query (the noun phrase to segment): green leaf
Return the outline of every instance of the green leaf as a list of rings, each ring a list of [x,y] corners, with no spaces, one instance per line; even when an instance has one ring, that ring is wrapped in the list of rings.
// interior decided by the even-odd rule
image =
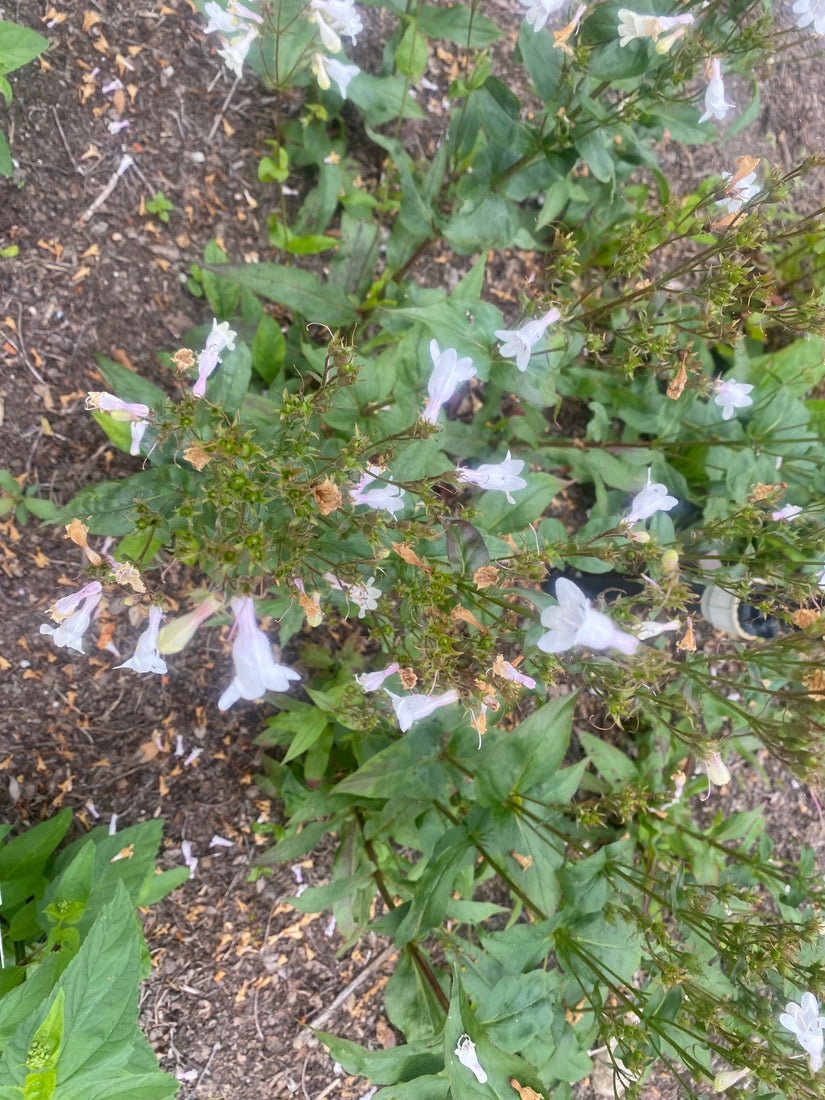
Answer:
[[[284,336],[278,323],[268,314],[264,313],[259,322],[253,341],[251,349],[253,369],[268,386],[274,381],[284,361],[286,345]]]
[[[0,129],[0,175],[7,177],[11,176],[13,171],[13,163],[8,143],[4,133]]]
[[[405,80],[397,76],[375,76],[362,72],[351,84],[348,91],[348,100],[355,104],[364,117],[366,123],[372,127],[381,125],[399,117],[421,119],[426,117],[425,112],[409,94]]]
[[[266,262],[244,265],[225,265],[222,269],[223,276],[268,299],[282,303],[300,314],[307,320],[335,327],[343,327],[353,324],[357,318],[356,311],[346,298],[341,288],[332,284],[323,285],[316,273],[296,268]]]
[[[492,533],[511,533],[522,530],[541,516],[548,505],[558,494],[565,484],[550,473],[531,473],[527,475],[527,487],[518,491],[514,498],[516,504],[510,504],[502,492],[485,492],[478,504],[486,529]]]
[[[304,712],[304,716],[296,735],[291,742],[283,759],[284,764],[305,752],[323,735],[329,724],[327,715],[318,708],[313,707]]]
[[[384,992],[385,1011],[390,1022],[402,1032],[410,1043],[422,1043],[430,1041],[440,1034],[443,1028],[445,1013],[431,986],[416,963],[412,949],[404,946]],[[426,1072],[435,1072],[443,1067],[443,1062],[436,1053]],[[419,947],[425,961],[429,958]]]
[[[172,466],[150,468],[123,480],[112,482],[104,482],[88,487],[75,496],[58,514],[55,518],[58,523],[69,523],[75,516],[85,523],[93,534],[123,536],[133,532],[137,501],[152,508],[170,507],[180,489],[180,472]]]
[[[49,40],[29,28],[6,21],[0,21],[0,73],[7,74],[27,64],[48,48]]]
[[[258,170],[258,177],[260,182],[284,182],[289,176],[289,159],[287,150],[280,146],[274,141],[267,142],[273,149],[273,155],[263,157],[259,163]]]
[[[12,90],[11,86],[6,78],[0,75],[0,92],[3,96],[7,107],[10,106],[12,98]]]
[[[476,1007],[479,1026],[484,1029],[489,1039],[503,1050],[515,1053],[526,1048],[540,1033],[549,1032],[552,1020],[552,1003],[558,997],[556,976],[538,969],[526,974],[505,976]]]
[[[637,775],[636,765],[622,751],[599,738],[582,730],[577,730],[577,736],[588,758],[606,781],[611,791],[621,789]]]
[[[511,245],[519,227],[515,205],[497,193],[485,196],[479,203],[476,199],[466,201],[458,212],[444,221],[441,227],[443,234],[456,252],[463,255],[472,253],[480,249],[505,248]]]
[[[443,1076],[426,1075],[407,1082],[380,1089],[371,1100],[448,1100],[452,1095],[449,1081]]]
[[[360,1044],[320,1031],[314,1032],[329,1051],[331,1056],[350,1074],[367,1077],[372,1083],[380,1085],[392,1085],[403,1079],[417,1078],[429,1074],[438,1073],[443,1067],[443,1057],[438,1049],[433,1050],[420,1043],[404,1045],[384,1050],[367,1051]]]
[[[445,8],[426,4],[420,7],[418,17],[420,30],[430,37],[447,40],[465,48],[482,48],[499,39],[502,33],[498,26],[493,20],[466,4],[454,4]]]
[[[209,401],[218,406],[231,417],[240,407],[248,391],[252,370],[252,359],[249,347],[244,343],[239,343],[233,351],[225,352],[217,369],[208,379],[206,392]]]
[[[576,696],[572,694],[544,704],[512,731],[495,729],[486,735],[483,742],[474,785],[475,798],[482,805],[495,805],[525,793],[555,774],[565,756],[571,735],[573,709]]]
[[[227,265],[227,256],[215,241],[209,241],[204,252],[204,266],[199,269],[203,289],[215,318],[219,321],[231,320],[237,311],[240,295],[238,286],[219,269]]]
[[[470,576],[479,568],[489,563],[490,554],[482,534],[471,524],[464,520],[458,519],[449,523],[446,529],[446,547],[448,559],[454,571]]]
[[[420,31],[415,22],[410,22],[405,29],[394,55],[397,68],[401,73],[410,77],[416,82],[427,67],[428,50],[426,37]]]
[[[189,867],[183,866],[168,869],[159,873],[154,873],[145,880],[139,894],[135,900],[135,904],[139,907],[149,906],[161,900],[178,887],[189,881],[191,874]]]
[[[0,889],[2,893],[0,911],[7,920],[11,915],[14,907],[34,892],[46,863],[63,838],[72,820],[71,809],[65,808],[52,818],[37,825],[11,840],[7,840],[0,849]]]
[[[407,912],[395,934],[396,943],[400,945],[422,938],[439,925],[444,916],[456,877],[463,868],[472,865],[476,853],[463,826],[457,825],[447,830],[440,838],[431,857],[416,883],[416,889]]]
[[[612,152],[612,130],[600,128],[574,136],[576,148],[595,178],[602,182],[612,182],[614,178],[614,172],[615,164]],[[585,122],[585,125],[592,126],[592,123]]]
[[[94,845],[84,845],[77,853],[75,857],[61,873],[52,879],[43,897],[42,912],[52,923],[75,924],[82,916],[91,891],[95,860]]]
[[[526,21],[522,20],[519,32],[518,47],[519,53],[540,98],[546,102],[555,96],[561,72],[562,51],[554,49],[547,28],[537,33]]]

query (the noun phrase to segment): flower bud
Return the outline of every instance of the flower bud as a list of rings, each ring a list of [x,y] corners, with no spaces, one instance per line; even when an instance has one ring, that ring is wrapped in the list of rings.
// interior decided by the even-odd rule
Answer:
[[[221,598],[211,593],[197,608],[185,615],[176,618],[168,622],[159,632],[157,642],[157,651],[162,654],[168,654],[180,652],[191,640],[200,625],[222,608],[223,602]]]
[[[666,575],[671,575],[677,572],[679,565],[679,555],[677,551],[673,549],[668,549],[663,554],[661,560],[661,566],[662,572]]]

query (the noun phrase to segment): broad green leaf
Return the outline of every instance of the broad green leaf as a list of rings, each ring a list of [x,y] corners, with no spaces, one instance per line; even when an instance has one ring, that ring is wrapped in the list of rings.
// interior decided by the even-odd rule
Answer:
[[[496,23],[487,16],[465,4],[454,4],[445,8],[423,3],[419,9],[418,19],[420,30],[430,37],[444,39],[466,48],[482,48],[499,39],[502,33]]]
[[[245,265],[222,265],[220,271],[223,276],[264,297],[281,303],[303,316],[306,320],[328,325],[332,328],[348,326],[356,321],[357,317],[355,310],[347,300],[341,288],[331,284],[323,285],[316,273],[294,267],[265,262]]]
[[[7,890],[10,880],[17,878],[33,883],[37,881],[46,862],[62,840],[72,820],[72,813],[69,808],[65,808],[53,817],[37,825],[18,836],[6,841],[0,848],[0,889],[2,889],[2,910],[7,906]]]
[[[405,80],[397,76],[374,76],[362,71],[352,82],[348,90],[348,100],[358,108],[368,126],[376,127],[399,117],[414,119],[426,118],[425,112],[409,94],[409,90]]]
[[[49,40],[29,28],[7,21],[0,21],[0,74],[7,74],[26,65],[49,47]]]
[[[496,984],[475,1008],[479,1023],[491,1041],[504,1050],[513,1053],[528,1049],[529,1044],[540,1034],[549,1032],[552,1019],[552,1005],[557,995],[557,984],[554,977],[545,971],[538,969],[526,974],[508,976]]]
[[[278,323],[268,314],[264,313],[258,324],[251,348],[253,369],[266,384],[270,385],[277,375],[284,361],[286,346],[284,336]]]
[[[69,523],[75,516],[88,526],[92,534],[121,536],[133,533],[137,502],[152,508],[170,508],[177,494],[190,480],[189,473],[172,466],[151,468],[117,482],[101,482],[83,490],[55,516],[57,523]]]
[[[449,1081],[443,1076],[426,1075],[403,1083],[380,1089],[371,1100],[448,1100],[452,1096]]]
[[[573,709],[576,696],[572,694],[544,704],[512,731],[494,729],[486,735],[483,742],[474,785],[475,798],[481,805],[494,805],[524,794],[556,773],[566,753],[571,734]]]
[[[218,367],[206,382],[206,395],[209,401],[222,409],[228,416],[232,416],[240,408],[249,387],[252,369],[252,359],[249,347],[244,343],[239,343],[233,351],[225,352]]]
[[[43,897],[42,912],[52,923],[74,924],[79,920],[85,909],[92,887],[92,881],[95,863],[94,845],[85,845],[78,850],[74,858],[63,871],[52,879]]]
[[[299,727],[285,754],[283,762],[286,763],[305,752],[323,735],[329,723],[328,716],[317,707],[312,707],[308,713],[304,712],[304,718]]]
[[[614,172],[615,164],[612,152],[612,129],[599,127],[574,136],[576,148],[595,178],[602,182],[611,182],[614,178]],[[585,126],[592,127],[592,123],[585,122]]]
[[[391,1085],[404,1078],[415,1078],[439,1072],[443,1067],[443,1058],[439,1049],[432,1049],[421,1043],[404,1045],[384,1050],[369,1051],[357,1043],[335,1036],[323,1031],[314,1032],[329,1051],[332,1058],[342,1066],[347,1073],[365,1076],[375,1085]]]
[[[513,493],[514,504],[508,503],[505,493],[489,491],[483,494],[479,502],[479,508],[486,530],[495,533],[510,534],[521,530],[538,520],[547,507],[564,487],[564,483],[554,476],[546,473],[529,473],[525,479],[527,483],[526,488],[517,490]]]
[[[427,67],[428,49],[426,36],[421,32],[415,21],[411,21],[406,27],[399,43],[395,51],[395,61],[399,72],[410,77],[416,82]]]
[[[515,205],[499,194],[490,194],[478,202],[474,200],[465,202],[459,211],[442,222],[441,231],[454,250],[461,255],[467,255],[482,249],[504,249],[512,244],[519,227],[519,223]]]
[[[233,318],[239,303],[239,288],[231,279],[224,276],[220,269],[227,264],[227,256],[215,241],[209,241],[204,252],[204,266],[200,268],[200,275],[203,288],[213,314],[218,321],[228,321]]]
[[[140,892],[135,901],[136,906],[141,907],[149,906],[161,900],[175,889],[188,881],[191,876],[191,871],[187,866],[168,869],[159,873],[154,873],[145,880]]]
[[[411,948],[404,946],[384,991],[385,1011],[390,1022],[404,1034],[409,1043],[424,1043],[437,1037],[443,1029],[445,1015],[440,1003],[426,977],[417,965]],[[443,1063],[437,1054],[426,1071],[435,1072],[442,1068]],[[425,961],[429,961],[427,954],[417,947]],[[382,1085],[391,1082],[381,1081]]]
[[[522,60],[531,78],[540,98],[545,101],[551,100],[555,95],[560,77],[562,56],[561,51],[554,49],[548,28],[537,33],[526,21],[522,20],[519,30],[518,49]]]
[[[96,353],[95,358],[99,369],[112,393],[123,401],[144,403],[154,410],[162,410],[167,400],[165,392],[160,388],[121,364]]]
[[[610,790],[619,790],[637,776],[637,768],[624,752],[599,738],[583,730],[577,730],[577,736],[588,758],[609,785]]]
[[[457,874],[465,868],[473,864],[477,851],[471,843],[463,826],[456,825],[447,830],[438,841],[433,854],[423,871],[417,879],[415,892],[411,900],[409,909],[397,930],[395,938],[399,945],[423,938],[443,920]]]

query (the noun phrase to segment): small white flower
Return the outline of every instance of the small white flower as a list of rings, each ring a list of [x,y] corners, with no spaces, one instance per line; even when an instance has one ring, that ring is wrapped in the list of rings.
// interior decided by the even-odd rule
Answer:
[[[375,691],[381,688],[385,680],[398,671],[400,667],[399,662],[393,662],[384,670],[361,674],[355,677],[356,682],[358,682],[364,692],[367,693]]]
[[[618,25],[619,43],[621,47],[638,38],[651,38],[656,44],[656,51],[661,54],[667,53],[674,43],[685,34],[687,29],[694,21],[694,15],[688,14],[672,17],[664,16],[660,17],[637,13],[627,9],[620,9],[618,13],[619,21]]]
[[[181,842],[181,852],[184,863],[190,872],[190,877],[193,877],[197,868],[199,860],[192,854],[192,843],[188,839]]]
[[[318,27],[325,47],[330,53],[338,53],[341,49],[340,35],[348,36],[352,43],[356,43],[356,37],[363,29],[363,23],[352,0],[311,0],[312,16]]]
[[[357,66],[345,64],[335,59],[316,54],[313,66],[319,87],[323,90],[329,89],[332,81],[336,84],[340,95],[343,99],[347,98],[349,84],[361,71]]]
[[[440,695],[411,694],[404,697],[399,696],[385,688],[384,690],[391,700],[401,732],[406,732],[417,721],[429,716],[437,709],[457,701],[459,697],[456,689],[451,689]]]
[[[550,17],[563,8],[567,0],[520,0],[528,9],[524,17],[527,24],[533,27],[534,32],[540,31],[545,25]]]
[[[803,511],[802,507],[794,505],[788,504],[782,508],[771,513],[772,520],[777,521],[783,521],[792,519],[798,515]]]
[[[753,385],[740,383],[734,380],[722,381],[717,379],[714,385],[716,392],[714,403],[722,407],[722,420],[729,420],[733,415],[735,409],[744,408],[753,404],[753,400],[749,395],[753,389]]]
[[[300,675],[288,667],[275,662],[268,638],[257,626],[252,597],[232,599],[232,606],[235,616],[233,656],[236,677],[222,695],[218,704],[219,710],[226,710],[241,698],[252,700],[262,698],[266,691],[287,691],[291,680],[300,680]]]
[[[577,646],[583,646],[596,650],[615,648],[628,655],[635,653],[639,643],[636,637],[618,629],[606,615],[593,609],[590,601],[576,584],[564,578],[558,578],[555,587],[557,606],[546,608],[541,615],[541,623],[550,630],[537,641],[538,648],[547,653],[560,653]]]
[[[630,512],[625,521],[629,526],[646,519],[659,511],[669,511],[679,503],[678,499],[669,495],[667,488],[663,483],[651,483],[651,469],[648,469],[646,486],[634,497]]]
[[[779,1018],[782,1026],[791,1031],[809,1057],[809,1065],[812,1072],[817,1072],[823,1065],[823,1028],[825,1028],[825,1017],[819,1015],[819,1003],[812,992],[804,992],[801,997],[801,1003],[789,1002]]]
[[[528,321],[516,330],[496,330],[494,334],[502,343],[500,354],[505,358],[511,358],[515,357],[517,369],[522,372],[526,370],[531,356],[532,348],[542,337],[549,326],[559,320],[561,315],[558,309],[553,308],[541,317]]]
[[[756,182],[756,171],[754,170],[743,177],[735,184],[729,183],[726,189],[726,198],[719,203],[729,215],[738,213],[744,203],[749,201],[759,193],[760,187]],[[733,176],[729,173],[723,172],[721,177],[727,181],[733,181]]]
[[[814,32],[820,35],[825,35],[825,0],[795,0],[793,10],[797,17],[797,25],[801,30],[812,24]]]
[[[87,396],[85,406],[87,410],[97,410],[109,413],[115,421],[135,421],[147,418],[151,412],[148,405],[142,403],[126,402],[109,393],[97,391],[90,391]]]
[[[162,613],[160,607],[152,606],[149,611],[149,621],[146,629],[140,636],[137,643],[135,653],[131,658],[114,668],[128,668],[141,673],[151,672],[164,675],[167,671],[167,666],[165,662],[160,656],[157,646]]]
[[[370,466],[354,488],[349,494],[353,504],[357,505],[361,504],[377,510],[384,510],[393,515],[405,507],[404,492],[399,486],[387,482],[380,484],[375,488],[367,488],[384,472],[384,468],[376,466]]]
[[[468,1035],[464,1034],[459,1039],[454,1052],[460,1063],[472,1072],[479,1083],[487,1083],[488,1075],[480,1063],[476,1053],[475,1045]]]
[[[516,504],[511,492],[525,488],[527,483],[522,477],[518,476],[525,465],[524,461],[511,459],[509,450],[505,460],[496,464],[483,464],[474,470],[457,466],[456,471],[460,482],[473,484],[485,490],[498,490],[504,492],[507,500],[510,504]]]
[[[370,577],[368,581],[364,583],[347,584],[347,594],[359,608],[358,618],[363,619],[368,611],[373,611],[377,609],[379,599],[382,594],[381,590],[373,585],[375,577]]]
[[[477,372],[469,357],[459,359],[456,350],[451,348],[442,351],[436,341],[432,339],[429,349],[433,364],[433,370],[428,383],[429,399],[422,415],[424,420],[436,425],[441,407],[451,398],[460,384],[474,377]]]
[[[721,61],[717,58],[713,58],[710,63],[710,77],[705,96],[705,111],[699,120],[700,124],[711,118],[719,120],[724,119],[729,110],[735,109],[735,104],[729,103],[725,100],[725,92],[723,78],[721,72]]]
[[[673,620],[663,623],[659,623],[652,621],[643,623],[636,629],[636,636],[641,640],[646,640],[657,637],[664,633],[681,629],[682,624],[677,620]]]
[[[244,35],[234,37],[228,40],[227,46],[217,51],[229,69],[239,78],[243,76],[243,66],[251,45],[258,33],[255,28],[249,28]]]

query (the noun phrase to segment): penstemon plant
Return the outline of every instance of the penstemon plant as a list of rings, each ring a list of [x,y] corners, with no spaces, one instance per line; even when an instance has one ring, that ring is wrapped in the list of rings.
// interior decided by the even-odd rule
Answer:
[[[51,607],[51,640],[79,651],[99,604],[120,587],[148,618],[126,669],[174,675],[174,658],[207,622],[232,623],[233,668],[216,703],[222,708],[278,693],[260,742],[272,748],[264,781],[287,815],[261,865],[301,857],[327,833],[339,838],[331,881],[294,899],[307,912],[331,907],[346,946],[369,928],[395,939],[400,958],[386,991],[386,1012],[407,1043],[374,1053],[328,1034],[321,1037],[344,1068],[369,1077],[382,1100],[479,1095],[568,1098],[601,1048],[620,1087],[637,1094],[649,1064],[664,1058],[694,1095],[694,1082],[745,1083],[758,1096],[820,1097],[823,892],[807,850],[797,866],[775,858],[759,812],[720,813],[699,831],[690,802],[732,782],[726,761],[738,753],[750,767],[762,746],[812,783],[822,774],[822,494],[815,477],[823,462],[822,403],[808,396],[823,380],[824,299],[814,262],[824,245],[819,216],[795,218],[784,204],[813,159],[784,176],[746,155],[679,197],[656,166],[656,138],[706,142],[735,107],[723,85],[727,71],[749,71],[771,44],[770,14],[753,3],[690,5],[677,14],[582,5],[563,28],[553,0],[526,3],[513,54],[481,5],[380,4],[395,21],[377,73],[353,71],[341,45],[362,35],[366,17],[348,0],[203,5],[222,60],[237,77],[248,63],[275,97],[274,135],[259,174],[274,190],[268,237],[285,262],[236,265],[213,243],[189,280],[213,317],[168,358],[164,389],[102,358],[103,389],[86,402],[111,440],[144,462],[134,476],[84,489],[58,517],[87,560],[91,579]],[[457,47],[456,67],[428,159],[412,155],[432,42]],[[204,576],[189,613],[163,622],[163,567],[181,561]],[[454,286],[435,285],[423,272],[449,257],[460,269]]]

